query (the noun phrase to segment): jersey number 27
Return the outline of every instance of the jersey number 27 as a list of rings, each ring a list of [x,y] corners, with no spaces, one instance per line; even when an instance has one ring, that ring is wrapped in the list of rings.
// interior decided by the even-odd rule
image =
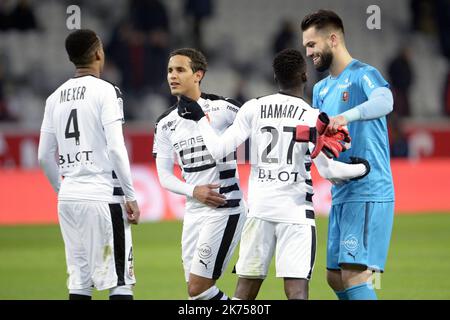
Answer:
[[[278,142],[279,134],[278,130],[274,127],[270,126],[266,126],[261,128],[262,133],[268,132],[272,135],[272,139],[263,152],[261,156],[261,161],[264,163],[279,163],[279,158],[268,158],[269,153],[273,150]],[[293,153],[293,149],[295,144],[295,133],[296,127],[291,127],[283,126],[283,132],[288,134],[292,136],[287,152],[287,164],[292,164]]]

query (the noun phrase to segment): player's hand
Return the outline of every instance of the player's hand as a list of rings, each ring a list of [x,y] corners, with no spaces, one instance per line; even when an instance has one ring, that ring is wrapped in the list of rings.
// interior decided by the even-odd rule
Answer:
[[[321,150],[328,158],[339,157],[340,153],[346,151],[347,147],[346,143],[342,140],[341,141],[340,135],[336,134],[331,136],[324,135],[320,138],[323,139],[323,146]],[[311,157],[313,157],[313,154],[311,154]],[[313,159],[314,159],[316,155],[315,155]],[[316,154],[318,154],[317,151]]]
[[[323,139],[320,138],[325,132],[326,129],[329,122],[329,119],[326,113],[322,112],[318,116],[315,127],[311,127],[303,125],[297,125],[296,130],[295,140],[298,142],[312,142],[315,146],[315,150],[318,149],[317,155],[323,145]]]
[[[195,101],[185,96],[181,95],[178,104],[178,113],[180,117],[190,120],[199,121],[203,116],[204,118],[205,114],[202,109],[200,105]]]
[[[310,154],[312,159],[316,158],[320,151],[324,151],[327,157],[331,158],[335,155],[331,151],[333,150],[325,150],[325,142],[326,142],[324,134],[329,123],[329,119],[326,113],[322,112],[318,116],[315,127],[311,127],[302,125],[296,126],[296,133],[295,140],[298,142],[313,142],[314,146],[313,152]]]
[[[127,214],[127,219],[130,224],[138,224],[139,222],[140,214],[140,210],[139,208],[136,200],[132,201],[127,201],[125,202],[125,206]]]
[[[330,131],[326,130],[325,134],[326,136],[336,138],[334,139],[339,140],[341,141],[347,145],[346,148],[349,149],[351,144],[351,140],[352,140],[347,127],[345,126],[340,126],[335,133],[331,133]]]
[[[326,133],[332,135],[338,132],[340,128],[346,126],[348,123],[344,116],[340,115],[339,115],[335,117],[332,117],[329,119],[329,123],[327,127]]]
[[[365,159],[357,157],[350,157],[350,163],[353,164],[360,164],[362,163],[366,168],[366,172],[362,175],[351,179],[349,180],[355,181],[353,180],[358,180],[363,178],[369,174],[371,168],[369,162]]]
[[[214,189],[216,189],[220,187],[220,185],[216,184],[207,184],[209,185],[204,185],[196,186],[194,189],[193,193],[193,197],[202,203],[215,208],[226,204],[225,196],[214,191]]]
[[[330,121],[326,113],[321,112],[316,122],[316,127],[310,128],[311,127],[301,125],[296,127],[296,142],[311,142],[315,145],[310,158],[315,159],[321,151],[329,158],[338,157],[340,153],[346,151],[348,145],[345,143],[350,143],[351,139],[348,132],[345,128],[340,128],[340,130],[334,134],[327,133],[327,128]]]

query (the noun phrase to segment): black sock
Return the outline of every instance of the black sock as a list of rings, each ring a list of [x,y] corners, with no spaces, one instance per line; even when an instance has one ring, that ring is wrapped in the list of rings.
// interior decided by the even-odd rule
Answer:
[[[110,295],[109,298],[109,300],[133,300],[133,295]]]
[[[87,295],[73,294],[69,294],[69,300],[92,300],[92,297]]]

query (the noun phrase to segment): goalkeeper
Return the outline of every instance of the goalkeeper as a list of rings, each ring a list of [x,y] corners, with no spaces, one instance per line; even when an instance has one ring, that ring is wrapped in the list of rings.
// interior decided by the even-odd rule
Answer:
[[[321,72],[329,71],[329,75],[315,85],[313,91],[313,107],[330,115],[330,122],[326,131],[333,133],[341,126],[347,125],[353,140],[353,147],[339,157],[339,161],[347,161],[352,155],[361,156],[370,161],[372,170],[364,179],[332,187],[332,206],[329,218],[327,253],[327,281],[340,300],[361,300],[378,299],[370,280],[373,272],[383,272],[387,257],[394,216],[394,190],[389,155],[389,144],[386,117],[393,109],[393,97],[388,84],[377,69],[352,57],[346,48],[343,22],[336,13],[326,10],[320,10],[307,16],[302,20],[303,44],[306,48],[307,56],[311,58],[316,69]]]

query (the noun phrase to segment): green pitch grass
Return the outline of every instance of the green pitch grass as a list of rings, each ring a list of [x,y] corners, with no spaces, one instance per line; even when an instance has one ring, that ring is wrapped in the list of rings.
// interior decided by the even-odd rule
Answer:
[[[386,271],[381,277],[381,288],[377,292],[379,299],[450,299],[450,283],[448,276],[450,269],[450,214],[430,214],[411,216],[396,216]],[[58,226],[54,226],[34,226],[0,227],[0,299],[66,299],[68,295],[66,288],[65,258],[62,238]],[[181,222],[165,222],[163,223],[146,223],[133,228],[135,264],[137,280],[135,291],[135,299],[186,299],[187,295],[182,271],[180,245]],[[325,273],[327,219],[321,217],[317,220],[318,248],[315,268],[310,286],[310,299],[335,299],[334,293],[326,286]],[[274,278],[274,268],[272,263],[271,271],[260,292],[259,299],[285,299],[281,279]],[[218,286],[229,295],[233,294],[237,278],[231,271],[237,256],[236,252],[224,275],[218,282]],[[94,293],[94,299],[107,299],[107,291]]]

